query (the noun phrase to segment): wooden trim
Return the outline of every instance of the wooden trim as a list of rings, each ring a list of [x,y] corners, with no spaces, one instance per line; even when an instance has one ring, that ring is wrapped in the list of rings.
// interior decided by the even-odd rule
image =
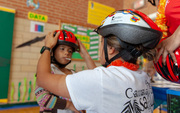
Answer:
[[[61,30],[61,20],[60,19],[58,24],[59,26],[59,30]]]
[[[63,23],[75,25],[85,27],[94,29],[98,27],[99,26],[91,24],[85,23],[86,24],[73,22],[71,21],[64,20],[60,22]]]
[[[9,8],[1,6],[0,5],[0,10],[3,11],[13,13],[17,12],[15,11],[17,10]]]
[[[0,99],[0,103],[7,103],[8,101],[8,99]]]

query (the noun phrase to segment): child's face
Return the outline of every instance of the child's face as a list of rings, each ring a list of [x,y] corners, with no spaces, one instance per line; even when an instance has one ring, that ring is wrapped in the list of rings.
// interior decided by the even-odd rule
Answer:
[[[60,45],[56,48],[55,53],[55,57],[58,62],[62,64],[67,64],[70,60],[67,59],[71,59],[73,51],[73,48],[69,46],[65,45]]]
[[[104,65],[106,61],[105,61],[104,48],[104,39],[101,35],[100,46],[100,51],[99,49],[100,53],[100,62],[103,66]]]

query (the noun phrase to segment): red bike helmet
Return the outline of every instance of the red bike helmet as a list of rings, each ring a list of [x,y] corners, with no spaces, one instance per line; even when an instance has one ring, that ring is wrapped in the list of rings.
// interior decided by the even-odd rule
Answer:
[[[57,61],[55,57],[55,52],[54,52],[59,45],[65,45],[69,46],[73,48],[73,52],[76,51],[78,51],[79,48],[77,39],[73,33],[69,31],[64,30],[56,30],[55,34],[54,32],[54,37],[58,31],[60,31],[60,36],[59,34],[58,40],[56,46],[52,49],[53,53],[51,57],[51,63],[55,63],[56,64],[61,68],[63,68],[67,66],[71,61],[71,60],[66,64],[62,64]]]
[[[78,44],[77,39],[73,33],[69,31],[63,30],[56,30],[55,34],[56,33],[59,31],[60,31],[60,36],[59,34],[57,45],[64,44],[62,45],[67,45],[71,47],[72,47],[76,52],[79,48]]]
[[[162,62],[162,54],[160,57],[157,63],[154,63],[154,65],[157,71],[161,76],[162,77],[167,80],[175,83],[180,83],[180,47],[178,48],[174,51],[174,52],[177,62],[176,64],[174,63],[170,54],[167,55],[166,60],[166,64],[165,66]],[[167,38],[165,38],[160,41],[160,42],[164,40],[165,39]]]
[[[109,64],[112,61],[119,57],[123,58],[124,60],[129,62],[129,61],[133,59],[133,58],[136,59],[142,54],[142,51],[137,50],[136,47],[138,45],[142,45],[147,51],[154,48],[158,43],[160,40],[162,36],[162,33],[158,26],[146,15],[139,11],[130,9],[125,9],[127,10],[121,10],[113,12],[113,13],[106,17],[106,18],[102,23],[95,31],[99,34],[103,36],[105,41],[106,41],[106,39],[109,35],[113,35],[117,37],[120,44],[123,49],[124,53],[124,58],[122,55],[116,56],[117,57],[109,60],[108,58],[107,51],[107,50],[105,46],[107,46],[106,42],[104,44],[105,58],[107,63],[105,64]],[[118,53],[121,54],[121,51]]]

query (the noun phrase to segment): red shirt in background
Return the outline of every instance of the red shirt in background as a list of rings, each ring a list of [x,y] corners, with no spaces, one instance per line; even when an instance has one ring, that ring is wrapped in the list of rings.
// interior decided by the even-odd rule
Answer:
[[[166,0],[165,17],[166,15],[167,20],[168,32],[168,36],[171,36],[175,31],[180,24],[180,0]]]

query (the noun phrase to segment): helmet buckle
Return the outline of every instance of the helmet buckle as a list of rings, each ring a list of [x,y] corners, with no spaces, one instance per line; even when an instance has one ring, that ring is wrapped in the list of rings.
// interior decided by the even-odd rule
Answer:
[[[136,48],[133,48],[130,53],[132,53],[130,54],[137,58],[138,57],[142,54],[142,52],[137,50]]]

